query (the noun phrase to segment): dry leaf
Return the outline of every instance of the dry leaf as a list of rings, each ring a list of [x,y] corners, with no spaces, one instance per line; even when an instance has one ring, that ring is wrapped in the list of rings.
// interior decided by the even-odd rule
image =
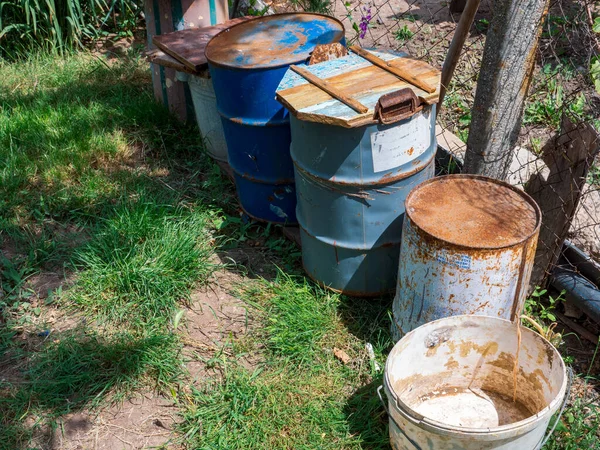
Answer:
[[[350,356],[343,350],[341,349],[335,348],[333,349],[334,355],[338,360],[339,360],[345,365],[347,365],[351,360]]]

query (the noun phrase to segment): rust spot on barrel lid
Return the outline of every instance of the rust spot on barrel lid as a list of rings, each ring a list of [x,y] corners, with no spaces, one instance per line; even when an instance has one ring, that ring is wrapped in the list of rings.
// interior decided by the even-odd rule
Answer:
[[[415,188],[408,196],[406,202],[406,213],[415,226],[436,239],[458,246],[479,249],[496,249],[517,245],[537,234],[541,221],[541,213],[538,206],[530,196],[506,183],[490,178],[473,175],[448,175],[426,181]]]
[[[284,66],[305,61],[317,45],[338,42],[344,37],[344,28],[341,22],[335,18],[324,15],[311,13],[285,13],[261,17],[244,22],[231,27],[217,34],[206,47],[205,55],[211,65],[240,69],[272,68]]]

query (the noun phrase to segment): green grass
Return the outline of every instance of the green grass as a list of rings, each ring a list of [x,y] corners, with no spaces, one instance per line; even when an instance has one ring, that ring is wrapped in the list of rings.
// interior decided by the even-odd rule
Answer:
[[[443,109],[447,112],[448,117],[446,127],[453,130],[453,131],[463,142],[467,142],[470,124],[471,122],[471,107],[463,93],[460,84],[452,81],[444,99]]]
[[[381,365],[383,354],[390,346],[389,321],[383,312],[389,304],[376,303],[366,307],[337,295],[328,293],[300,278],[281,273],[274,282],[261,281],[246,289],[243,296],[255,309],[260,326],[237,346],[244,351],[261,354],[265,361],[252,369],[238,363],[239,357],[223,358],[213,363],[223,372],[222,380],[209,382],[197,390],[193,388],[190,399],[181,402],[184,409],[181,431],[189,447],[201,449],[360,448],[388,448],[387,420],[375,394],[376,387],[381,383],[381,371],[374,368],[365,351],[364,341],[372,341]],[[346,366],[334,356],[334,348],[343,349],[353,360]],[[345,321],[353,319],[354,323],[348,325]]]
[[[394,38],[402,45],[406,42],[410,40],[414,35],[414,32],[411,31],[406,24],[394,31]]]
[[[592,116],[587,112],[590,108],[584,94],[568,94],[565,90],[565,85],[576,76],[571,68],[563,66],[555,67],[546,64],[542,69],[536,82],[537,89],[534,94],[530,96],[524,110],[523,125],[544,125],[556,130],[560,128],[560,122],[563,114],[567,113],[576,120],[591,120]]]
[[[163,391],[182,376],[182,367],[178,357],[179,345],[175,336],[155,334],[138,337],[126,333],[105,337],[93,332],[76,330],[50,342],[38,352],[31,355],[19,355],[26,360],[15,359],[14,363],[24,364],[24,381],[18,384],[0,383],[0,449],[16,449],[28,441],[35,430],[46,427],[55,428],[60,417],[71,412],[100,406],[108,394],[113,395],[114,400],[143,387],[156,388]],[[30,426],[24,425],[27,419],[34,425]]]
[[[63,52],[76,47],[82,47],[85,40],[96,37],[110,29],[124,34],[131,33],[137,24],[143,5],[138,2],[127,0],[5,0],[0,5],[0,56],[9,58],[26,57],[29,52],[36,49],[42,49],[53,52]]]
[[[83,52],[62,57],[38,55],[17,64],[0,63],[0,242],[9,252],[0,259],[0,350],[4,369],[13,367],[18,381],[0,383],[0,449],[28,448],[32,433],[42,428],[55,427],[60,417],[72,411],[98,408],[145,388],[174,391],[185,372],[178,336],[172,332],[177,313],[197,284],[204,282],[213,270],[208,260],[215,245],[213,224],[221,217],[221,205],[228,203],[223,183],[206,160],[200,136],[194,127],[180,124],[153,98],[147,64],[138,57],[110,63]],[[57,332],[40,317],[48,303],[88,319],[74,331]],[[29,281],[43,272],[63,273],[70,281],[42,302]],[[35,337],[47,327],[51,331],[47,339]]]
[[[0,449],[25,449],[33,446],[31,436],[41,429],[57,427],[65,413],[100,408],[147,388],[167,392],[179,409],[178,441],[189,449],[259,449],[302,448],[388,449],[387,418],[375,392],[382,381],[382,367],[392,344],[389,333],[390,298],[374,300],[352,299],[325,291],[306,279],[301,272],[298,248],[283,237],[278,228],[253,224],[240,217],[233,201],[234,189],[207,159],[196,129],[179,123],[153,99],[146,63],[135,58],[110,63],[84,53],[59,57],[39,56],[14,64],[0,63],[0,237],[7,252],[0,260],[0,371],[11,366],[16,377],[0,383]],[[250,248],[281,269],[264,266],[264,272],[244,271],[238,294],[248,306],[248,333],[223,344],[226,348],[209,355],[190,355],[179,339],[182,310],[196,286],[206,282],[214,267],[213,251]],[[588,398],[570,405],[548,449],[593,447],[599,444],[591,430],[598,423]],[[42,315],[49,306],[83,319],[75,329],[38,336],[47,326]],[[42,300],[29,281],[43,272],[61,273],[69,281]],[[209,374],[198,380],[190,380],[183,365],[191,357],[204,362]],[[451,91],[446,99],[467,122],[467,108]],[[370,359],[364,346],[373,344],[376,360]],[[341,349],[351,358],[346,364],[337,358]],[[538,317],[544,309],[533,308]]]
[[[159,324],[164,326],[177,311],[179,302],[187,300],[195,281],[206,280],[212,269],[207,261],[212,250],[208,242],[210,237],[207,231],[209,224],[205,213],[196,211],[192,212],[167,205],[158,205],[143,197],[130,204],[126,203],[118,208],[110,218],[102,222],[94,231],[94,236],[87,246],[77,252],[75,256],[80,273],[70,300],[81,307],[89,314],[116,323],[125,323],[129,326],[145,327]]]

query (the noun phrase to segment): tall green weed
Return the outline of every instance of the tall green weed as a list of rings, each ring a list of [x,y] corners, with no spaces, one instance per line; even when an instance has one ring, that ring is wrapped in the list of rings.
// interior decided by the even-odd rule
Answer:
[[[76,47],[80,47],[88,40],[98,37],[103,30],[124,31],[134,27],[144,4],[135,0],[5,0],[0,2],[0,57],[10,59],[27,56],[27,54],[36,49],[60,53]]]

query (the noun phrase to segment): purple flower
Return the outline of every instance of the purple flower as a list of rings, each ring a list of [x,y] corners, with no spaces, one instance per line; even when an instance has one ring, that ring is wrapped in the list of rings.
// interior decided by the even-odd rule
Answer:
[[[363,7],[363,11],[364,11],[361,15],[361,19],[359,25],[359,36],[362,40],[365,36],[368,28],[368,26],[372,18],[371,12],[371,8],[370,6],[368,7]]]

